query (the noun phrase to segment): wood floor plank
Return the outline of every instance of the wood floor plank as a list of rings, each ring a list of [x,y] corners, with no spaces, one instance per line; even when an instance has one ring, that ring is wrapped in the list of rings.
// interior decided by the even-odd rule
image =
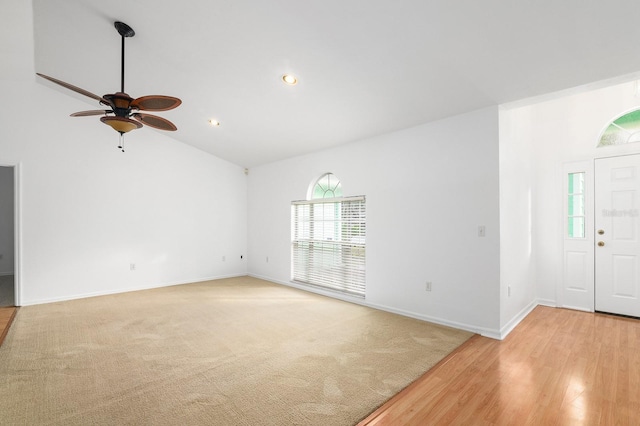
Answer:
[[[517,424],[522,425],[555,424],[633,424],[638,421],[640,406],[640,320],[539,306],[503,341],[475,336],[405,390],[360,423],[361,426],[370,425],[478,424],[487,425]]]
[[[7,334],[17,311],[17,307],[0,307],[0,344],[1,346]]]

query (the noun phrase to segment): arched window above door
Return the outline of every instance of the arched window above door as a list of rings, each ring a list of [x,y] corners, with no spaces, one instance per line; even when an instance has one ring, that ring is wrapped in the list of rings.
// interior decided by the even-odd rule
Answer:
[[[610,122],[603,130],[600,135],[597,147],[601,147],[619,145],[636,142],[640,142],[640,109],[634,109],[619,116]]]

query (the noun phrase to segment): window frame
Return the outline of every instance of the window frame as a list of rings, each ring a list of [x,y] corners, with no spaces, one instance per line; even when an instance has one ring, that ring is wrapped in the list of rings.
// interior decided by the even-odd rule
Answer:
[[[566,198],[565,223],[566,229],[565,234],[565,238],[574,239],[585,239],[587,231],[586,226],[587,226],[586,205],[587,200],[586,187],[586,171],[573,171],[566,174],[566,182],[567,184],[565,189],[566,193],[565,200]],[[571,177],[574,175],[582,175],[582,191],[578,192],[568,190],[571,188]],[[571,221],[571,219],[582,218],[582,233],[580,236],[576,236],[572,233],[574,229],[568,225]],[[576,198],[581,199],[582,207],[582,214],[570,214],[576,212],[571,210],[571,206],[574,205]]]
[[[364,298],[366,289],[366,198],[362,196],[352,197],[320,198],[291,202],[292,227],[291,242],[291,280],[296,283]],[[332,217],[325,218],[325,212],[331,212],[335,212]],[[322,214],[316,214],[318,208],[323,209]]]

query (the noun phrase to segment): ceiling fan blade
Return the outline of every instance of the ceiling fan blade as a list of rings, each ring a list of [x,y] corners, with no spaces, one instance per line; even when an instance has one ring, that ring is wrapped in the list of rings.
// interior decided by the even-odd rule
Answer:
[[[111,104],[104,98],[85,90],[78,87],[57,79],[40,73],[35,73],[39,76],[52,82],[62,86],[66,88],[81,94],[87,96],[107,105]]]
[[[104,115],[109,113],[113,113],[113,111],[111,110],[90,110],[86,111],[82,111],[74,113],[69,116],[74,117],[83,117],[87,116]]]
[[[162,95],[149,95],[147,96],[140,97],[132,101],[130,105],[131,107],[139,110],[154,111],[164,111],[173,109],[179,106],[182,102],[181,100],[175,97],[168,96]]]
[[[167,120],[161,117],[153,115],[147,114],[137,113],[130,115],[138,121],[148,126],[161,130],[170,131],[174,131],[178,129],[174,124]]]

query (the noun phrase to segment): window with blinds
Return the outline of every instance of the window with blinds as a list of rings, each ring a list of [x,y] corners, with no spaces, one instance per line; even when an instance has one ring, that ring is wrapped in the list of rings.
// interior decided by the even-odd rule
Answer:
[[[292,259],[293,281],[345,293],[361,297],[365,297],[365,251],[366,229],[366,206],[364,197],[323,198],[306,201],[296,201],[292,203]],[[331,196],[336,192],[331,191]]]

